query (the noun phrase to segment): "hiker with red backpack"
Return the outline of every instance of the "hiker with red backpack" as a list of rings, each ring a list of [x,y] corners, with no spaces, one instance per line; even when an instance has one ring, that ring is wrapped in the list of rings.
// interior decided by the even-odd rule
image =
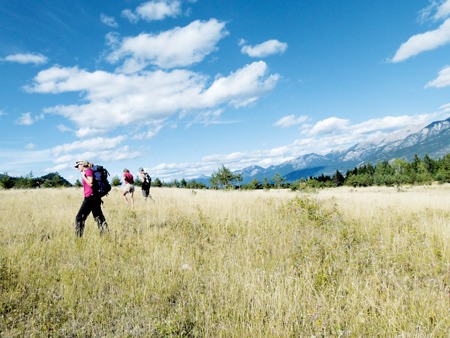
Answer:
[[[108,231],[108,225],[102,211],[101,206],[102,203],[101,196],[96,192],[94,176],[91,163],[84,161],[77,161],[75,166],[82,174],[82,182],[84,190],[84,199],[75,219],[75,233],[76,237],[82,237],[84,232],[85,222],[89,214],[92,212],[94,218],[97,223],[100,234]]]
[[[128,204],[128,200],[126,196],[128,193],[130,194],[131,206],[134,207],[134,191],[135,189],[134,184],[134,180],[133,176],[128,169],[125,168],[123,171],[124,187],[123,194],[122,194],[124,201],[125,199],[126,204]]]

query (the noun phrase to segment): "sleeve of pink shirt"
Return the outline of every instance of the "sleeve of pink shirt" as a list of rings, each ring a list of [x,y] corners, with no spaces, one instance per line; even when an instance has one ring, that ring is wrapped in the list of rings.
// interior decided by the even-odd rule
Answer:
[[[89,186],[83,179],[84,195],[86,197],[88,197],[92,195],[93,194],[93,190],[91,186]],[[85,172],[86,177],[92,177],[93,175],[93,171],[91,169],[87,169]]]

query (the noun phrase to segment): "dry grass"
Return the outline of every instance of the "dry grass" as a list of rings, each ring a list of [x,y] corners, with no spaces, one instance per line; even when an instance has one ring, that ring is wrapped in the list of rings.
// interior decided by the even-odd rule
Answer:
[[[449,293],[450,273],[450,186],[410,187],[399,192],[392,188],[333,189],[307,194],[280,190],[266,191],[196,191],[176,189],[152,189],[153,200],[145,203],[137,191],[135,209],[125,206],[118,190],[105,198],[104,211],[111,228],[110,235],[100,237],[91,215],[88,220],[84,238],[75,240],[73,221],[81,201],[80,189],[16,191],[0,191],[0,274],[1,308],[0,337],[43,336],[162,337],[173,336],[224,337],[353,336],[446,336],[450,333]]]

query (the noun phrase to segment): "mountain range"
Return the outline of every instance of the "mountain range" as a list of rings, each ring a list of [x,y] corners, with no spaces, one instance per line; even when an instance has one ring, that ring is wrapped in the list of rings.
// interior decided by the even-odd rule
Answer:
[[[258,166],[251,166],[233,172],[236,174],[240,174],[243,180],[241,184],[245,184],[255,179],[262,182],[264,178],[271,180],[276,174],[280,174],[288,183],[303,178],[316,177],[323,174],[332,175],[338,170],[344,174],[349,170],[361,165],[369,163],[374,164],[385,160],[402,159],[411,162],[416,154],[421,158],[427,155],[434,159],[440,159],[450,152],[450,117],[445,120],[433,122],[422,128],[414,127],[398,132],[392,133],[385,137],[355,144],[346,150],[340,151],[333,151],[325,155],[321,155],[313,153],[304,155],[283,163],[265,168]],[[209,184],[209,178],[203,177],[195,180]]]

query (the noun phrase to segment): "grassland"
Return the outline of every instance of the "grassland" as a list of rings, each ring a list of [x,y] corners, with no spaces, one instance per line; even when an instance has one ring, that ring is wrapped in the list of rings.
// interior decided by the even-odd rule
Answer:
[[[100,237],[92,217],[88,218],[84,238],[75,240],[73,222],[81,202],[82,191],[77,188],[0,191],[0,337],[50,336],[55,337],[223,337],[362,336],[447,337],[450,331],[450,185],[404,188],[332,189],[306,193],[282,190],[260,191],[195,191],[180,189],[152,189],[153,200],[145,202],[137,191],[135,209],[125,206],[117,189],[104,199],[103,209],[110,225],[110,235]]]

